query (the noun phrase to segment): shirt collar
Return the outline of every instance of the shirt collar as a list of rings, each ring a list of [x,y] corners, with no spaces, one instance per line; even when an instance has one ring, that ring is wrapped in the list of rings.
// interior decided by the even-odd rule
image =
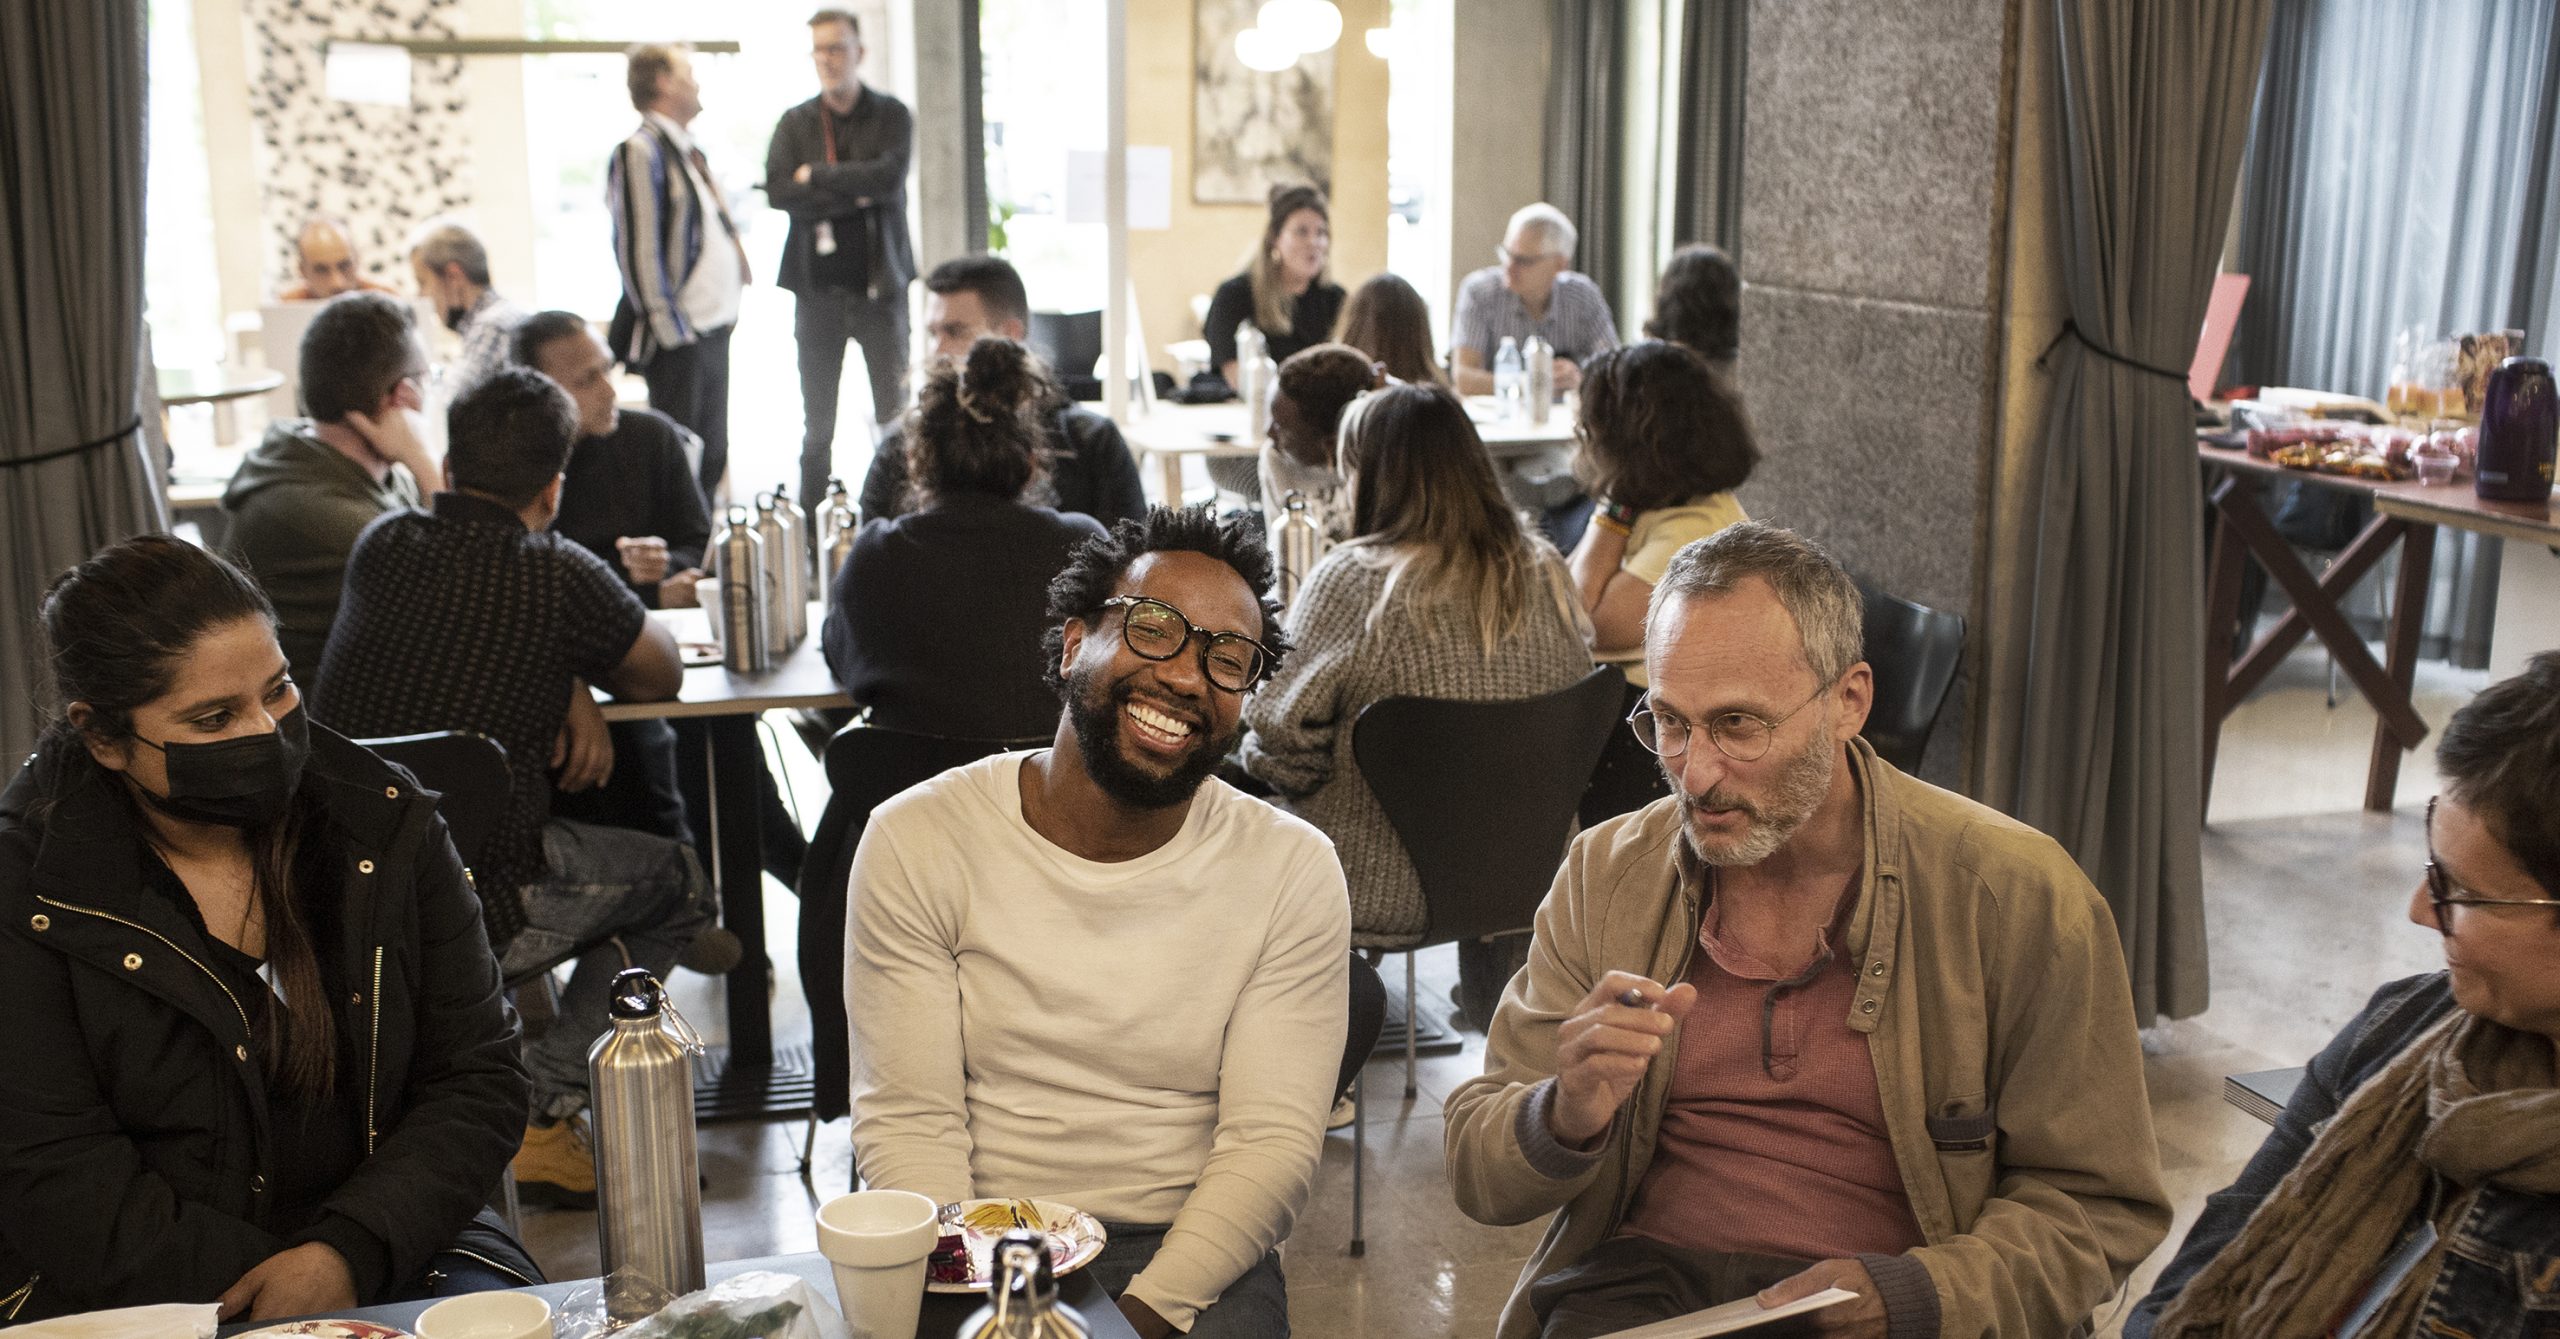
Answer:
[[[669,138],[680,152],[691,153],[695,144],[686,128],[663,114],[653,111],[643,112],[644,122]]]
[[[493,500],[459,491],[438,491],[432,498],[432,514],[440,521],[503,525],[521,530],[524,524],[518,513]]]

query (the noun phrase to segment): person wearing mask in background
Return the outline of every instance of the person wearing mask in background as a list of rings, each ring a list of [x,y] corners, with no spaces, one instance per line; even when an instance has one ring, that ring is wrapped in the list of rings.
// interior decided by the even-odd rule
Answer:
[[[542,1281],[486,1202],[517,1144],[527,1092],[516,1032],[472,889],[430,795],[411,776],[314,721],[280,651],[272,608],[241,571],[185,541],[146,535],[107,548],[57,578],[43,600],[41,633],[59,714],[0,799],[0,998],[8,1006],[12,1063],[0,1069],[0,1324],[155,1303],[217,1303],[224,1320],[253,1322]]]
[[[226,486],[224,552],[258,581],[278,613],[278,636],[297,680],[315,687],[322,654],[340,603],[343,569],[360,533],[384,513],[419,505],[422,486],[439,478],[437,465],[423,444],[425,395],[431,368],[409,304],[384,293],[348,293],[332,300],[306,327],[297,357],[300,395],[307,417],[273,422]]]
[[[937,736],[985,740],[1035,739],[1056,726],[1054,700],[1047,690],[1040,650],[1048,588],[1078,545],[1106,533],[1094,518],[1038,504],[1042,446],[1056,389],[1037,359],[1012,339],[981,338],[960,357],[937,356],[903,427],[915,510],[865,522],[829,593],[822,636],[825,659],[855,704],[875,725]]]
[[[278,302],[325,301],[342,293],[360,291],[390,294],[395,290],[364,275],[353,245],[351,230],[343,219],[314,215],[295,235],[295,267],[298,281],[277,292]]]
[[[1699,244],[1677,249],[1658,277],[1653,314],[1643,329],[1648,337],[1678,343],[1698,353],[1719,376],[1732,384],[1738,348],[1740,277],[1731,259],[1715,247]]]
[[[688,47],[646,42],[627,51],[627,90],[643,122],[613,153],[607,172],[607,201],[622,292],[607,342],[617,357],[644,375],[651,405],[698,435],[704,445],[698,475],[707,496],[719,497],[727,464],[730,339],[751,272],[742,243],[705,156],[688,131],[703,106]]]
[[[913,153],[914,121],[906,104],[859,78],[865,50],[856,16],[842,8],[819,9],[807,22],[820,93],[783,113],[770,139],[765,170],[767,200],[790,217],[778,284],[795,295],[795,332],[804,415],[799,504],[813,513],[832,474],[839,392],[846,342],[859,342],[869,376],[875,420],[884,425],[896,419],[904,405],[908,330],[907,286],[917,275],[906,220],[905,182]]]
[[[509,360],[513,329],[526,317],[523,311],[492,288],[487,252],[477,235],[458,222],[444,221],[423,227],[407,254],[421,294],[433,304],[447,326],[461,338],[461,354],[448,374],[457,389]]]
[[[2518,1335],[2548,1332],[2553,1264],[2560,1250],[2560,904],[2560,653],[2544,652],[2455,712],[2436,753],[2444,791],[2427,806],[2425,873],[2406,897],[2406,919],[2438,935],[2447,969],[2390,983],[2308,1065],[2283,1114],[2234,1184],[2209,1196],[2190,1234],[2123,1327],[2129,1339],[2217,1335]]]
[[[1274,365],[1330,337],[1345,300],[1344,290],[1325,277],[1330,247],[1329,214],[1324,194],[1311,185],[1274,186],[1269,196],[1266,227],[1244,270],[1215,289],[1202,329],[1210,348],[1210,366],[1233,388],[1240,388],[1237,331],[1248,320],[1260,331]]]
[[[1493,369],[1502,339],[1508,336],[1523,346],[1532,333],[1544,338],[1553,353],[1554,388],[1560,395],[1580,386],[1583,363],[1620,343],[1610,308],[1595,282],[1570,268],[1577,240],[1575,226],[1553,205],[1535,202],[1513,214],[1497,252],[1498,264],[1471,272],[1460,286],[1452,324],[1452,376],[1458,390],[1464,395],[1488,395],[1496,390]]]
[[[1334,342],[1351,346],[1383,366],[1386,376],[1413,385],[1447,385],[1447,381],[1435,355],[1428,305],[1406,279],[1383,271],[1352,291],[1333,336]]]
[[[1044,490],[1035,504],[1090,517],[1107,528],[1121,519],[1143,515],[1146,505],[1138,466],[1117,425],[1106,416],[1072,401],[1054,387],[1040,413],[1046,462]],[[962,360],[979,339],[991,336],[1021,344],[1027,337],[1030,308],[1025,286],[1014,266],[997,256],[968,256],[944,262],[926,276],[925,328],[933,358]],[[884,435],[859,489],[859,510],[864,521],[901,515],[911,507],[904,417]]]
[[[1561,557],[1512,510],[1464,407],[1444,387],[1398,385],[1362,397],[1342,415],[1337,447],[1351,535],[1317,563],[1288,612],[1289,659],[1246,705],[1245,771],[1273,787],[1286,807],[1324,831],[1335,844],[1350,889],[1355,946],[1400,951],[1419,943],[1427,920],[1418,876],[1356,764],[1352,725],[1372,702],[1397,695],[1480,701],[1518,700],[1569,686],[1591,671],[1586,624]],[[1460,945],[1460,1005],[1479,1027],[1526,950],[1526,935]]]
[[[1327,343],[1304,349],[1282,362],[1272,398],[1270,436],[1261,446],[1257,466],[1265,535],[1276,535],[1289,493],[1301,495],[1311,519],[1329,543],[1338,543],[1352,536],[1351,502],[1337,467],[1336,434],[1344,412],[1357,398],[1380,383],[1381,373],[1364,353],[1347,345]]]

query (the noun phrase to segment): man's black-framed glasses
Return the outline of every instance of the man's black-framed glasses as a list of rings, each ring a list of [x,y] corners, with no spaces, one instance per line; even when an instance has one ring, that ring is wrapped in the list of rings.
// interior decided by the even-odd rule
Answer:
[[[2426,884],[2435,921],[2441,935],[2450,935],[2450,908],[2460,906],[2515,906],[2560,907],[2560,899],[2510,899],[2481,897],[2454,881],[2436,858],[2432,844],[2432,822],[2439,797],[2431,797],[2427,805],[2425,833],[2427,857],[2425,868]]]
[[[1826,683],[1796,708],[1773,720],[1738,710],[1717,715],[1701,725],[1652,710],[1649,697],[1626,719],[1642,747],[1666,759],[1683,755],[1690,746],[1694,733],[1702,729],[1718,750],[1737,762],[1757,761],[1768,753],[1778,729],[1829,691],[1832,683]]]
[[[1201,652],[1203,673],[1213,685],[1230,692],[1244,693],[1256,685],[1272,661],[1271,653],[1261,642],[1239,633],[1210,631],[1195,627],[1176,607],[1152,597],[1124,596],[1104,600],[1101,609],[1124,609],[1122,628],[1123,643],[1135,654],[1150,661],[1168,661],[1196,637],[1205,639]]]

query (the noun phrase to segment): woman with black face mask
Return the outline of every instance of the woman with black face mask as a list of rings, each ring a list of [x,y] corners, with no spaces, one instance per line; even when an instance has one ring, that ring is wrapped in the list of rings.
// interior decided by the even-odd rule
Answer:
[[[516,1146],[527,1096],[515,1031],[473,894],[432,804],[407,774],[309,719],[276,640],[273,610],[248,577],[200,548],[160,536],[110,546],[54,582],[41,618],[61,716],[0,798],[0,994],[13,1054],[0,1068],[0,1324],[143,1302],[220,1302],[225,1320],[262,1319],[539,1280],[530,1261],[484,1206]]]

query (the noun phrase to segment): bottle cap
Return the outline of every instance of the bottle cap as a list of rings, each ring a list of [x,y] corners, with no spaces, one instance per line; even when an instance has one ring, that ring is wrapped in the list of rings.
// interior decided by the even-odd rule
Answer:
[[[646,968],[630,968],[618,973],[613,982],[609,1012],[612,1019],[630,1021],[653,1019],[661,1014],[664,1002],[664,987],[658,978]]]

